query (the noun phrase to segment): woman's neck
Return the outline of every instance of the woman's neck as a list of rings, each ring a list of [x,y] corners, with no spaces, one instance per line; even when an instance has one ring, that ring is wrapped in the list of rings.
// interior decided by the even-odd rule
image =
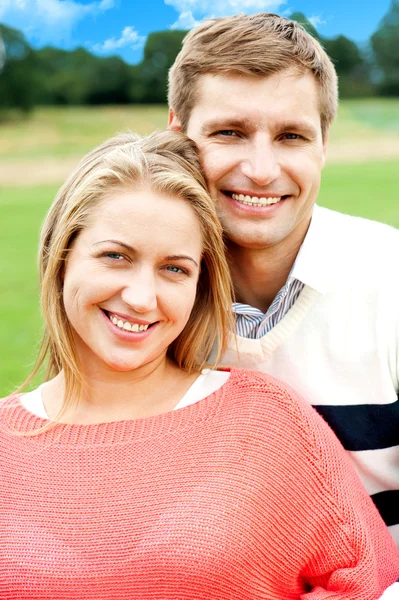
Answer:
[[[83,383],[79,396],[71,399],[70,407],[66,411],[60,420],[64,423],[89,424],[143,418],[171,411],[183,396],[198,376],[198,373],[189,374],[181,369],[166,356],[162,359],[129,372],[120,372],[109,369],[82,373]],[[43,388],[43,400],[46,412],[53,419],[61,409],[65,396],[65,374],[61,372]]]

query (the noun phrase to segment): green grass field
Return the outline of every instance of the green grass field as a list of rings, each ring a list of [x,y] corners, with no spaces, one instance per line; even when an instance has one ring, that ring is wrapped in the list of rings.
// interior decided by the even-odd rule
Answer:
[[[122,106],[120,107],[99,107],[40,108],[29,118],[25,120],[13,121],[0,125],[0,161],[7,161],[32,158],[39,159],[44,159],[49,156],[53,157],[82,156],[89,150],[115,134],[130,129],[142,135],[146,135],[157,129],[165,129],[167,122],[167,110],[165,106]]]
[[[2,217],[0,245],[0,397],[14,389],[27,375],[33,362],[39,339],[41,327],[36,272],[36,251],[40,226],[58,186],[29,186],[24,180],[25,174],[21,171],[21,180],[12,185],[2,186],[0,180],[0,206]],[[165,126],[167,113],[165,107],[123,107],[125,108],[59,109],[40,110],[29,120],[0,124],[0,160],[3,165],[10,161],[33,161],[30,168],[49,157],[64,157],[80,155],[114,133],[129,128],[144,134]],[[345,160],[341,163],[336,160],[325,168],[319,204],[341,211],[382,221],[399,227],[398,176],[398,159],[391,159],[362,162]],[[388,139],[397,136],[399,128],[399,100],[380,101],[367,100],[342,102],[338,119],[332,130],[331,143],[336,144],[358,141],[360,145],[381,138],[382,133]]]

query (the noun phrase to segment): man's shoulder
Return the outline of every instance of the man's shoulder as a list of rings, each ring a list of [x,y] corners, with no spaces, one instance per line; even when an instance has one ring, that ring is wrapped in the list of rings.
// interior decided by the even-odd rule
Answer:
[[[349,215],[324,208],[318,206],[317,213],[319,239],[326,249],[326,256],[330,256],[331,260],[346,272],[353,271],[358,272],[360,276],[373,274],[376,278],[390,276],[395,265],[394,260],[399,254],[399,230],[387,224],[356,216]]]
[[[324,227],[333,232],[345,236],[342,241],[347,240],[350,242],[354,240],[362,241],[368,245],[372,244],[373,240],[386,244],[393,244],[399,246],[399,229],[387,224],[366,218],[347,214],[318,206],[317,209],[317,217],[320,223],[320,226]]]

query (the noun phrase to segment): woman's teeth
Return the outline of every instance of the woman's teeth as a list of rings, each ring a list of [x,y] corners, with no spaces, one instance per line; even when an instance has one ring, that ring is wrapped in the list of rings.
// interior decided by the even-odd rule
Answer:
[[[278,203],[283,197],[272,197],[268,198],[262,197],[252,197],[248,195],[238,194],[233,193],[232,196],[233,199],[241,203],[248,205],[259,207],[267,206]]]
[[[126,331],[138,332],[142,332],[147,330],[149,326],[150,325],[140,325],[136,323],[131,323],[127,321],[125,321],[113,315],[109,317],[113,324],[117,326],[119,328]]]

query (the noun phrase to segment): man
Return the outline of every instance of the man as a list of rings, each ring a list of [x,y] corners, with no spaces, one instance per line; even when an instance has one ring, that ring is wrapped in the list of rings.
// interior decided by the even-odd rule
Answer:
[[[399,255],[399,232],[388,226],[334,212],[315,206],[325,159],[329,127],[337,110],[337,80],[334,66],[319,44],[299,24],[272,14],[251,15],[209,20],[189,33],[170,73],[170,128],[185,131],[198,145],[211,192],[227,237],[227,247],[236,294],[235,304],[239,357],[232,342],[224,363],[262,370],[288,382],[325,417],[353,458],[357,471],[399,545],[399,405],[398,401],[399,323],[399,279],[394,272],[394,261]]]

